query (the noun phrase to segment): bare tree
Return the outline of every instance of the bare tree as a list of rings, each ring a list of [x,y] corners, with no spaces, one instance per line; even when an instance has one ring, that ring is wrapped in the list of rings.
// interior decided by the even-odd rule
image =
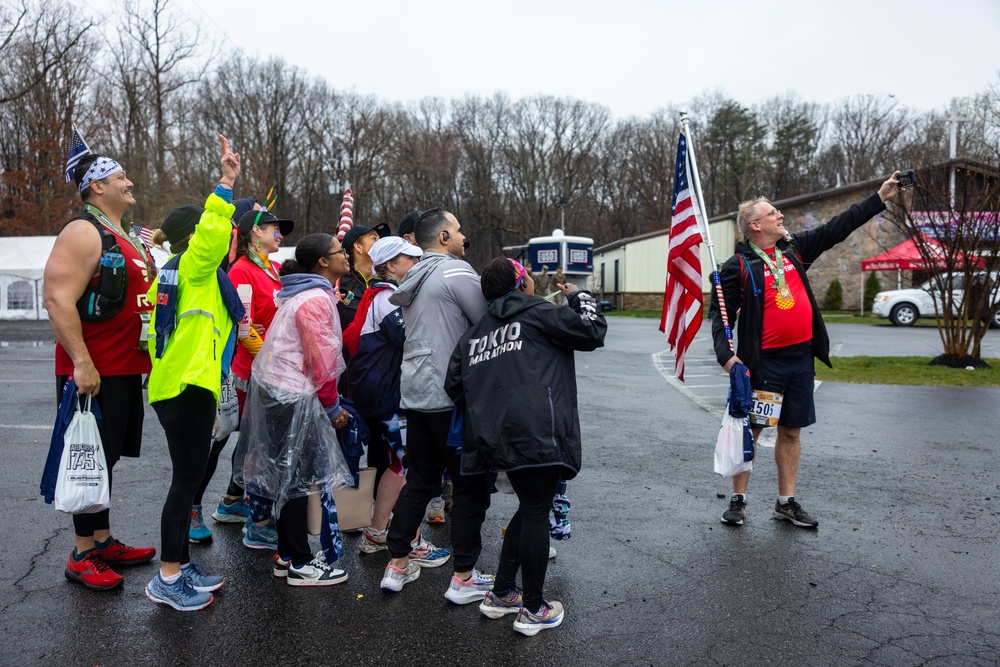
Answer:
[[[889,211],[889,215],[913,240],[925,264],[941,270],[931,280],[935,294],[936,318],[944,352],[930,363],[956,367],[985,366],[980,353],[982,339],[1000,307],[1000,173],[995,166],[953,161],[946,164],[948,168],[929,168],[918,172],[920,183],[913,189],[910,201]],[[953,195],[948,184],[950,167],[955,169],[955,187]]]
[[[913,114],[898,104],[893,98],[861,95],[844,101],[831,112],[825,164],[828,178],[845,184],[871,179],[881,174],[892,173],[897,164],[899,141],[913,121]]]
[[[90,22],[64,2],[44,2],[38,6],[39,15],[28,12],[14,39],[6,39],[0,64],[4,90],[21,90],[14,100],[0,105],[0,228],[6,234],[45,234],[57,231],[78,203],[73,190],[65,185],[62,173],[73,117],[86,91],[80,84],[87,66],[83,53],[93,53],[97,51],[88,34],[78,33],[79,27]]]
[[[25,0],[21,0],[20,7],[16,8],[12,5],[0,6],[0,106],[20,100],[30,91],[45,81],[56,67],[65,62],[66,57],[77,48],[95,24],[84,14],[72,12],[71,20],[65,20],[69,14],[65,2],[41,0],[36,8],[30,8]],[[18,59],[28,56],[35,66],[26,71],[17,66]]]

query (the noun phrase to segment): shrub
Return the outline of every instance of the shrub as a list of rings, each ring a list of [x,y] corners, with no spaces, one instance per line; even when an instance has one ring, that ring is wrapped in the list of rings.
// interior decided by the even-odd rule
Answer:
[[[869,274],[864,283],[864,294],[867,301],[867,310],[871,311],[871,308],[874,304],[874,297],[882,289],[876,272],[872,271]]]
[[[829,285],[826,291],[824,307],[828,310],[838,311],[842,309],[843,301],[843,289],[839,280],[834,279]]]

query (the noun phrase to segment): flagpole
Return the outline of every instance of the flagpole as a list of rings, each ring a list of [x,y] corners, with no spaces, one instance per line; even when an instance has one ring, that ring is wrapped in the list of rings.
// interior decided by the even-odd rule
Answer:
[[[720,277],[707,217],[704,218],[703,238],[710,255],[710,261],[713,268],[712,277],[720,308],[720,312],[730,349],[733,350],[732,334],[722,290]],[[707,216],[701,184],[693,147],[693,143],[689,129],[689,118],[687,112],[681,112],[682,131],[687,139],[687,157],[689,164],[689,173],[699,204],[699,210],[703,216]]]

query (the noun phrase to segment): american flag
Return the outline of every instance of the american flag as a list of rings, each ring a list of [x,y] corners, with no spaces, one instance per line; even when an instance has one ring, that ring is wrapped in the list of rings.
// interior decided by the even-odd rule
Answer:
[[[152,238],[154,230],[139,225],[133,224],[131,229],[137,234],[147,247],[152,247],[153,245]]]
[[[700,248],[703,238],[701,231],[703,216],[689,181],[690,174],[687,143],[688,139],[682,131],[679,139],[673,192],[672,209],[667,266],[667,279],[660,328],[666,334],[671,350],[675,350],[675,376],[684,382],[684,364],[686,352],[700,327],[703,316],[703,303]]]
[[[73,181],[74,170],[81,159],[87,155],[92,154],[84,139],[74,125],[68,152],[65,170],[66,183]]]

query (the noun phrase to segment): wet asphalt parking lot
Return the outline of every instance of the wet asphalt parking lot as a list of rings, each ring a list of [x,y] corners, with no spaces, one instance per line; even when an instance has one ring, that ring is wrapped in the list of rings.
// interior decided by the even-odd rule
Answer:
[[[771,519],[776,483],[771,450],[762,449],[750,488],[747,522],[736,529],[719,524],[730,487],[712,471],[712,453],[725,389],[701,388],[700,402],[667,381],[658,369],[672,366],[654,320],[611,318],[606,348],[577,356],[585,470],[569,485],[573,538],[559,544],[548,571],[546,595],[567,605],[564,625],[529,639],[513,632],[509,620],[488,620],[472,605],[454,608],[442,598],[451,573],[448,567],[428,571],[396,596],[377,588],[388,555],[357,553],[358,535],[345,535],[347,583],[329,588],[295,589],[270,576],[269,553],[244,549],[238,527],[207,522],[216,537],[209,546],[191,546],[195,561],[228,577],[214,604],[203,612],[183,614],[151,603],[142,592],[158,563],[123,570],[125,586],[114,592],[94,592],[66,581],[62,572],[73,541],[70,519],[44,504],[37,491],[54,415],[53,345],[47,323],[0,323],[0,487],[4,541],[0,563],[0,665],[359,665],[392,664],[471,665],[1000,665],[1000,632],[998,628],[1000,485],[996,454],[1000,389],[873,386],[823,383],[816,392],[819,423],[804,430],[797,498],[821,521],[818,530],[804,530]],[[159,516],[171,469],[164,438],[152,409],[147,409],[142,458],[124,460],[116,467],[111,526],[126,543],[158,546]],[[836,325],[829,327],[836,354],[935,354],[935,330]],[[511,496],[495,495],[483,529],[482,571],[495,571],[502,529],[516,505]],[[712,384],[718,376],[704,328],[689,357],[688,385]],[[229,466],[222,462],[205,500],[214,503],[224,489]],[[984,356],[1000,357],[1000,331],[988,332]],[[447,527],[427,527],[426,536],[442,547],[449,543]]]

